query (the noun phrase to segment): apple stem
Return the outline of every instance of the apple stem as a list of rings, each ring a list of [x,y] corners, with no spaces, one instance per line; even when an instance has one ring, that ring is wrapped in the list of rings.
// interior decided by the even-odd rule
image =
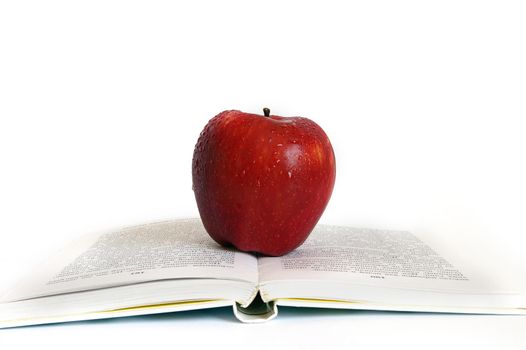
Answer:
[[[264,109],[263,107],[263,112],[265,117],[269,117],[270,115],[270,109],[265,107]]]

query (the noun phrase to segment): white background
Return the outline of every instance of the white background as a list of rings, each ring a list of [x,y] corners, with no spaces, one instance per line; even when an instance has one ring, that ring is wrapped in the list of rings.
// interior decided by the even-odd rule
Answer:
[[[54,249],[85,232],[154,220],[198,215],[191,187],[191,156],[199,133],[209,119],[226,108],[258,113],[266,105],[277,115],[309,117],[319,123],[331,138],[337,159],[337,177],[334,195],[321,221],[371,227],[404,228],[430,233],[430,240],[443,243],[458,254],[478,252],[476,264],[497,265],[518,285],[524,286],[526,232],[524,218],[526,211],[525,119],[526,115],[526,7],[521,1],[370,1],[356,2],[260,1],[191,1],[185,2],[119,1],[4,1],[0,3],[0,290],[9,286]],[[0,331],[0,347],[7,349],[24,345],[90,348],[98,345],[136,347],[201,345],[260,348],[274,346],[301,348],[364,345],[440,348],[453,345],[486,348],[525,348],[526,317],[435,315],[346,311],[284,310],[276,320],[264,325],[243,325],[234,320],[230,310],[226,309]]]

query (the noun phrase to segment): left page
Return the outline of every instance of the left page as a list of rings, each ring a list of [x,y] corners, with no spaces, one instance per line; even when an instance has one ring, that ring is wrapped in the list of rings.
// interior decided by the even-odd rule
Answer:
[[[257,259],[252,255],[221,247],[209,237],[199,219],[181,219],[140,225],[104,233],[93,234],[82,237],[60,251],[39,267],[33,273],[2,297],[3,301],[21,300],[37,297],[126,285],[169,279],[217,279],[246,281],[256,285],[258,281]]]

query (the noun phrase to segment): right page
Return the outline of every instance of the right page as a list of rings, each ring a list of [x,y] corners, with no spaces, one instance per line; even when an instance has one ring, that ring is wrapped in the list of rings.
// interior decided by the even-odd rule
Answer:
[[[271,300],[285,298],[339,300],[412,305],[416,304],[421,305],[481,307],[518,307],[522,302],[522,297],[512,292],[500,289],[490,277],[465,266],[457,266],[452,258],[438,253],[410,232],[318,225],[303,245],[294,251],[282,257],[262,257],[258,259],[261,293],[264,300]]]

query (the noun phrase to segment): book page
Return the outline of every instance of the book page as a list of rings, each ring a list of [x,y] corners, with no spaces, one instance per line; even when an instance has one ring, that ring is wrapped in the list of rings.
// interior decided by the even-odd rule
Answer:
[[[394,231],[318,225],[304,244],[292,252],[282,257],[259,257],[260,285],[273,281],[296,280],[309,280],[332,281],[383,287],[422,290],[449,290],[453,291],[482,290],[486,291],[492,289],[491,281],[471,271],[464,270],[439,254],[411,233],[403,231]]]
[[[89,235],[81,238],[57,254],[3,298],[9,300],[57,294],[166,279],[201,278],[240,280],[257,283],[257,259],[252,255],[221,247],[208,236],[199,219],[187,219],[153,223],[121,229],[113,232]]]

